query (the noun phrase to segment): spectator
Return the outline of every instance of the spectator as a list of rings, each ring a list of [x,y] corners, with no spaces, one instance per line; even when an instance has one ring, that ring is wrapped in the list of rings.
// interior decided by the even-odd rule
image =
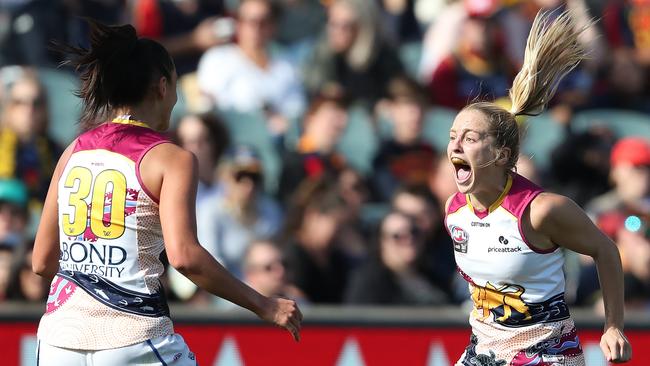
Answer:
[[[290,282],[296,285],[306,296],[309,302],[317,304],[332,304],[341,303],[351,266],[350,260],[341,249],[344,243],[336,243],[337,235],[347,207],[338,192],[336,185],[325,179],[315,180],[306,180],[298,187],[293,200],[293,205],[287,217],[284,233],[286,251],[287,267],[289,274]]]
[[[373,160],[373,180],[375,192],[379,201],[388,201],[400,185],[409,184],[424,184],[427,180],[436,159],[436,152],[430,144],[422,139],[422,133],[427,104],[425,94],[421,87],[413,80],[401,76],[391,81],[388,89],[389,99],[386,104],[389,120],[393,128],[392,135],[389,139],[383,142]]]
[[[442,210],[444,209],[431,193],[426,186],[411,185],[403,187],[397,191],[392,200],[392,207],[395,211],[407,216],[412,219],[419,233],[423,246],[418,264],[433,286],[445,292],[450,298],[454,298],[452,282],[455,276],[456,270],[453,249],[453,244],[443,224]],[[466,297],[466,293],[460,296]]]
[[[453,164],[451,164],[446,154],[439,156],[429,178],[428,185],[430,190],[433,194],[438,202],[445,202],[450,196],[458,191],[455,181],[455,172]],[[440,207],[440,214],[444,214],[444,207]]]
[[[612,190],[592,200],[588,205],[588,211],[601,230],[616,242],[621,253],[625,280],[625,293],[626,305],[636,307],[650,305],[650,232],[647,228],[650,223],[650,141],[640,137],[628,137],[618,141],[611,150],[610,159],[610,177],[614,185]],[[593,263],[587,262],[581,273],[577,296],[577,301],[584,304],[590,304],[599,299],[600,294],[597,287],[597,274]]]
[[[201,244],[231,272],[238,276],[242,274],[242,262],[244,253],[248,244],[255,238],[267,238],[275,235],[281,225],[282,216],[279,206],[269,197],[263,193],[262,188],[263,172],[261,162],[255,151],[248,147],[239,145],[234,147],[219,170],[220,184],[217,191],[204,198],[197,208],[197,224],[198,236]]]
[[[200,89],[211,99],[214,105],[221,109],[231,109],[247,113],[264,111],[272,115],[279,115],[285,118],[295,118],[302,113],[305,103],[301,83],[291,64],[270,51],[270,44],[277,15],[277,9],[270,0],[242,0],[238,8],[236,26],[237,44],[231,45],[217,46],[206,52],[201,59],[198,69],[198,81]]]
[[[625,303],[628,308],[634,308],[646,310],[650,309],[650,229],[648,225],[650,220],[650,206],[642,217],[635,216],[641,225],[638,225],[630,220],[630,215],[626,219],[628,224],[618,232],[617,243],[621,252],[624,272]]]
[[[340,94],[323,94],[312,102],[306,114],[303,124],[303,132],[299,140],[295,151],[286,151],[282,157],[283,167],[280,177],[278,195],[281,201],[286,204],[289,197],[304,179],[318,179],[323,176],[336,177],[346,165],[343,157],[336,151],[336,147],[347,125],[346,101]]]
[[[476,99],[488,99],[493,100],[506,95],[514,69],[504,55],[503,45],[499,43],[500,31],[495,20],[478,17],[468,17],[463,21],[460,36],[453,53],[441,61],[428,80],[431,98],[434,103],[450,108],[461,109],[470,101]]]
[[[250,243],[244,255],[243,264],[244,282],[265,296],[277,296],[289,298],[298,301],[305,296],[294,286],[287,282],[285,262],[282,252],[274,242],[260,240]]]
[[[0,244],[11,247],[15,247],[22,244],[27,238],[25,237],[29,219],[27,207],[28,203],[28,193],[26,188],[22,182],[14,179],[9,180],[5,179],[0,179]]]
[[[592,217],[597,219],[602,213],[613,211],[627,210],[635,212],[642,212],[650,209],[650,139],[639,137],[628,137],[618,141],[611,150],[609,179],[613,182],[614,188],[606,193],[595,198],[587,205],[587,211]],[[600,227],[612,237],[614,233],[610,228]]]
[[[28,198],[28,193],[26,188],[20,181],[0,179],[0,301],[6,299],[10,278],[13,254],[16,247],[23,246],[26,240],[25,235],[28,222],[27,206]]]
[[[563,141],[551,153],[551,163],[552,181],[548,183],[552,190],[570,197],[583,207],[589,200],[609,190],[608,172],[609,168],[607,161],[614,139],[612,132],[606,129],[593,128],[588,130],[579,132],[570,132]]]
[[[627,308],[633,308],[645,310],[650,309],[650,232],[648,224],[650,220],[650,207],[646,207],[645,211],[641,213],[622,210],[617,210],[602,214],[599,223],[604,227],[615,232],[613,238],[618,246],[623,266],[625,303]],[[598,286],[598,275],[595,264],[588,262],[582,269],[577,294],[577,302],[582,305],[595,305],[598,312],[602,313],[602,295]]]
[[[7,293],[9,285],[9,281],[11,273],[11,264],[13,260],[13,249],[15,248],[0,243],[0,302],[5,301],[7,297]]]
[[[348,257],[358,260],[364,259],[367,255],[368,249],[368,242],[367,238],[371,235],[369,227],[371,223],[364,221],[362,217],[362,210],[369,197],[369,190],[363,178],[358,172],[351,168],[347,167],[342,170],[338,177],[338,188],[340,196],[346,205],[346,209],[343,215],[340,227],[337,234],[337,243],[342,244],[342,249]]]
[[[3,104],[2,117],[0,124],[0,177],[5,179],[14,178],[20,179],[27,185],[31,198],[37,202],[43,202],[49,186],[49,182],[60,154],[61,150],[47,134],[48,120],[47,96],[36,75],[32,71],[26,70],[9,87]]]
[[[354,304],[401,305],[439,305],[447,302],[447,297],[443,292],[431,286],[426,277],[418,268],[417,264],[418,256],[422,253],[423,243],[416,226],[407,215],[396,212],[392,212],[385,217],[380,226],[379,243],[376,254],[355,274],[346,292],[346,302]]]
[[[329,7],[326,34],[317,45],[312,55],[308,59],[303,75],[310,96],[316,95],[324,90],[341,89],[348,94],[352,102],[358,102],[372,109],[377,101],[386,96],[389,80],[403,73],[403,67],[395,50],[383,39],[379,24],[379,14],[375,1],[357,0],[335,0]]]
[[[12,300],[34,302],[42,302],[46,300],[48,292],[49,285],[43,278],[32,271],[32,263],[31,259],[33,248],[33,242],[24,241],[21,245],[14,249],[13,259],[9,275],[7,291],[7,299]]]
[[[216,182],[216,168],[224,151],[228,148],[229,142],[229,136],[228,131],[221,121],[212,114],[205,113],[200,115],[188,115],[183,117],[178,124],[176,131],[176,139],[180,146],[187,150],[192,152],[197,158],[198,162],[198,173],[199,177],[197,196],[197,203],[199,202],[213,190]]]

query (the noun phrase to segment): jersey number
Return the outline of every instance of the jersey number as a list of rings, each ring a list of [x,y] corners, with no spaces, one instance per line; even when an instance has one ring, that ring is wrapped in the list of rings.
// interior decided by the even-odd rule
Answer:
[[[86,231],[89,208],[85,200],[92,192],[90,215],[90,228],[93,234],[100,238],[107,239],[115,239],[121,237],[125,230],[124,224],[125,218],[126,192],[126,177],[120,172],[116,170],[105,170],[99,173],[94,179],[90,170],[84,167],[73,167],[66,178],[64,187],[72,189],[78,180],[78,189],[69,195],[68,205],[74,208],[74,216],[63,214],[63,230],[69,236],[79,236]],[[108,223],[104,219],[106,208],[110,211]],[[109,187],[113,197],[108,198]]]

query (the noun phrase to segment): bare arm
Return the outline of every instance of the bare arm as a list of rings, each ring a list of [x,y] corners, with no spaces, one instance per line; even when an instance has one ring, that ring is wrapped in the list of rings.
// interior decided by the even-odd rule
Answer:
[[[626,362],[631,356],[631,350],[630,345],[623,333],[624,302],[623,285],[623,275],[619,251],[613,242],[596,227],[580,207],[568,198],[555,194],[543,193],[531,203],[530,212],[531,223],[534,229],[548,237],[553,243],[579,253],[591,256],[595,261],[597,268],[604,301],[606,317],[605,322],[605,333],[601,342],[601,348],[610,362]]]
[[[153,171],[160,169],[162,176],[159,192],[160,201],[159,206],[160,216],[168,259],[172,266],[200,287],[213,294],[222,297],[253,312],[263,319],[286,328],[292,333],[295,339],[299,339],[300,324],[302,316],[294,301],[282,299],[272,299],[265,297],[234,277],[205,250],[198,242],[196,232],[195,202],[198,177],[196,159],[192,154],[174,145],[163,144],[151,150],[143,160],[142,167],[147,166]],[[141,172],[149,170],[141,167]]]
[[[75,145],[76,140],[65,150],[58,162],[52,177],[44,205],[41,217],[36,235],[32,257],[32,271],[50,282],[57,272],[59,267],[60,250],[58,220],[58,182]]]

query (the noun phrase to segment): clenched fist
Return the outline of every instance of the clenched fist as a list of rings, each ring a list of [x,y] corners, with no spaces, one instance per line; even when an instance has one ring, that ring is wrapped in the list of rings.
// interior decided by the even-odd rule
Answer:
[[[258,316],[264,320],[286,329],[291,333],[295,341],[300,341],[300,330],[303,316],[295,301],[282,298],[268,298],[266,303],[261,312]]]

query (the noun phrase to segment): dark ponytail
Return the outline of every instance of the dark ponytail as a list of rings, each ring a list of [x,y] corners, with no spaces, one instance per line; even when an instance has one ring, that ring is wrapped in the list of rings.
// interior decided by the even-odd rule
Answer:
[[[172,59],[163,46],[153,40],[137,37],[136,31],[132,25],[108,26],[87,18],[90,28],[90,49],[65,45],[55,46],[62,52],[73,56],[62,64],[72,65],[80,75],[81,85],[76,94],[84,103],[81,121],[82,130],[87,130],[94,127],[108,117],[106,113],[112,109],[137,104],[143,101],[152,82],[163,76],[170,80],[175,67]]]

